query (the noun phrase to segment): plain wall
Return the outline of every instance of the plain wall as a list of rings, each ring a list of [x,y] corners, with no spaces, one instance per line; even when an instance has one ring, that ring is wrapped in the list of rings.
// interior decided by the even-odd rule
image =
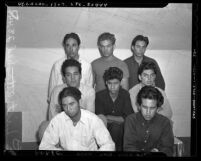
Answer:
[[[51,67],[55,61],[64,55],[61,43],[64,35],[69,32],[77,32],[80,36],[82,41],[80,55],[90,62],[99,57],[99,54],[96,45],[98,35],[103,32],[108,31],[115,34],[117,40],[114,54],[118,57],[123,60],[131,55],[130,46],[133,37],[139,34],[143,34],[149,37],[150,43],[147,50],[146,55],[151,57],[157,60],[166,83],[166,93],[172,107],[173,112],[174,132],[175,136],[189,137],[191,130],[191,60],[192,12],[192,4],[170,4],[166,7],[157,9],[152,8],[148,9],[126,8],[69,8],[43,8],[23,7],[24,8],[11,7],[7,8],[11,11],[16,11],[18,18],[14,19],[10,29],[14,30],[14,40],[6,42],[6,62],[5,66],[9,69],[6,74],[8,79],[11,67],[13,70],[14,88],[14,95],[8,99],[16,106],[8,106],[10,111],[22,111],[22,142],[32,142],[36,141],[35,134],[41,122],[46,119],[47,105],[46,99],[47,93],[47,88]],[[7,32],[7,39],[10,33]]]

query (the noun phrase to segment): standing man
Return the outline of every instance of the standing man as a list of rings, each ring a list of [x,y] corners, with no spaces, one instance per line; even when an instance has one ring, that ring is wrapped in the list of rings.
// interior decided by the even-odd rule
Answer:
[[[134,112],[131,105],[130,96],[127,90],[121,88],[121,81],[123,77],[123,73],[122,70],[116,67],[111,67],[107,70],[106,70],[103,76],[107,89],[102,90],[96,93],[95,104],[95,112],[103,121],[107,127],[111,135],[114,142],[115,142],[117,152],[118,151],[122,151],[123,149],[123,134],[124,120],[126,116]]]
[[[134,111],[137,112],[138,112],[139,109],[136,100],[137,95],[141,88],[145,86],[154,86],[155,88],[155,81],[157,78],[157,69],[154,63],[152,62],[143,62],[140,66],[138,70],[138,76],[140,83],[137,84],[129,90],[130,95],[131,99],[132,106]],[[164,99],[164,101],[160,108],[157,109],[157,112],[165,116],[170,119],[171,119],[172,115],[172,110],[168,99],[164,91],[161,89],[157,87],[156,87],[161,93],[163,95]]]
[[[171,124],[169,119],[161,115],[156,112],[159,107],[163,104],[163,97],[159,90],[156,88],[152,86],[144,86],[140,91],[137,96],[137,103],[139,104],[140,110],[139,112],[135,113],[132,114],[127,117],[125,121],[124,134],[124,151],[134,151],[157,152],[162,152],[166,154],[168,156],[173,156],[174,137]]]
[[[80,48],[80,45],[81,41],[79,37],[76,33],[68,33],[70,34],[66,34],[63,40],[62,44],[65,52],[65,56],[54,63],[52,68],[49,80],[48,91],[48,104],[49,102],[50,96],[53,89],[56,86],[64,83],[62,77],[61,70],[61,66],[65,59],[74,59],[80,62],[82,66],[82,77],[81,81],[82,83],[92,87],[93,83],[93,76],[91,64],[89,63],[79,56],[78,52]]]
[[[107,129],[104,125],[102,121],[94,114],[86,110],[80,108],[79,101],[81,97],[81,92],[77,88],[71,87],[67,87],[63,89],[59,95],[59,103],[63,111],[57,115],[53,118],[45,131],[41,142],[38,150],[53,150],[88,151],[114,151],[115,147],[114,143]]]
[[[141,35],[137,35],[133,40],[131,46],[131,50],[133,54],[134,55],[124,60],[128,67],[130,77],[129,78],[129,89],[130,89],[134,86],[139,83],[138,76],[137,72],[138,72],[139,67],[142,62],[153,62],[156,66],[157,71],[156,86],[164,90],[165,90],[165,82],[160,70],[160,69],[157,62],[153,59],[149,57],[144,55],[146,50],[149,43],[148,37],[145,37]]]
[[[92,62],[92,66],[94,79],[94,84],[96,92],[97,92],[106,88],[103,78],[104,71],[110,67],[116,67],[120,68],[123,72],[123,78],[121,82],[122,87],[127,90],[128,90],[128,83],[129,73],[128,68],[125,62],[124,62],[113,55],[113,52],[115,48],[115,44],[116,38],[115,40],[115,35],[111,34],[112,33],[104,32],[106,33],[102,33],[98,38],[97,44],[98,46],[99,51],[101,55],[101,57],[97,59]]]

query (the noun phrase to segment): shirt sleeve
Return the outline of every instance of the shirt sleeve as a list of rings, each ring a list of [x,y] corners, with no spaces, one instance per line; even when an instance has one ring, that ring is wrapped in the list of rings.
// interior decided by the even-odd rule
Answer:
[[[132,87],[129,91],[130,97],[132,108],[135,113],[139,111],[138,110],[136,103],[136,96]]]
[[[93,121],[93,128],[94,126],[93,132],[94,136],[99,147],[99,151],[115,151],[115,143],[113,141],[109,132],[101,119],[97,117],[97,119]]]
[[[105,114],[104,107],[103,103],[101,99],[101,95],[100,95],[96,93],[95,102],[95,114],[99,115],[97,114],[103,114],[104,115]]]
[[[48,119],[51,120],[56,114],[61,112],[61,108],[59,104],[58,103],[58,94],[59,94],[56,89],[57,88],[54,88],[51,95],[50,100],[49,106]]]
[[[59,143],[59,130],[58,123],[54,121],[51,121],[48,126],[44,133],[43,137],[39,146],[39,150],[62,150],[61,148],[57,148],[56,145],[57,144]]]
[[[170,119],[172,118],[172,110],[168,99],[165,93],[166,92],[162,92],[164,98],[164,102],[161,108],[159,108],[159,112],[157,113],[159,113],[164,116],[165,116]]]
[[[133,121],[129,115],[128,118],[127,116],[125,121],[124,128],[124,133],[123,146],[123,150],[126,151],[138,151],[138,148],[136,147],[138,138],[137,139],[137,134],[135,125],[136,123],[135,124],[134,119]]]
[[[168,120],[164,126],[160,139],[157,149],[159,149],[159,151],[163,152],[168,156],[172,156],[173,154],[174,138],[174,137],[171,124],[169,120]]]
[[[155,82],[156,86],[164,90],[165,90],[165,82],[160,69],[158,64],[155,60],[156,70],[157,68],[157,74]]]
[[[91,87],[93,87],[93,74],[91,64],[90,64],[89,68],[87,74],[88,72],[88,76],[87,79],[88,77],[86,84]]]
[[[123,118],[125,119],[129,114],[134,113],[131,103],[130,94],[128,93],[126,93],[125,97],[124,101],[125,99],[124,104],[125,102],[124,107],[124,111]]]
[[[88,97],[86,103],[86,110],[90,111],[94,113],[95,113],[95,90],[93,89],[89,90],[91,91],[87,91],[89,92]]]
[[[47,97],[48,101],[50,101],[50,99],[51,93],[54,87],[58,84],[59,74],[57,70],[56,69],[56,65],[54,64],[51,70],[51,71],[49,79],[48,90],[48,97],[47,95],[48,99]]]

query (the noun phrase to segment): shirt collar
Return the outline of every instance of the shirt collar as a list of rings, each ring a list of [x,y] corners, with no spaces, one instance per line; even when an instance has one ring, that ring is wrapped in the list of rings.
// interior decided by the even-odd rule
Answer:
[[[84,113],[82,109],[81,110],[81,116],[79,121],[77,121],[83,124],[86,124],[86,121]],[[66,115],[66,114],[63,110],[63,114],[65,115],[65,120],[67,121],[71,121],[72,123],[72,121],[68,115]]]
[[[156,117],[157,113],[155,113],[155,116],[149,121],[145,120],[140,111],[139,111],[137,116],[139,117],[137,117],[140,122],[145,125],[148,124],[152,124],[155,120],[157,116]]]

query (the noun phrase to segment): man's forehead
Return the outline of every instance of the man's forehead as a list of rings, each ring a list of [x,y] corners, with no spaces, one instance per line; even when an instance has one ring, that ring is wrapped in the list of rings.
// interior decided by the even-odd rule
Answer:
[[[144,69],[142,73],[143,74],[155,74],[153,69]]]
[[[79,70],[77,66],[69,66],[65,68],[65,72],[79,72]]]

